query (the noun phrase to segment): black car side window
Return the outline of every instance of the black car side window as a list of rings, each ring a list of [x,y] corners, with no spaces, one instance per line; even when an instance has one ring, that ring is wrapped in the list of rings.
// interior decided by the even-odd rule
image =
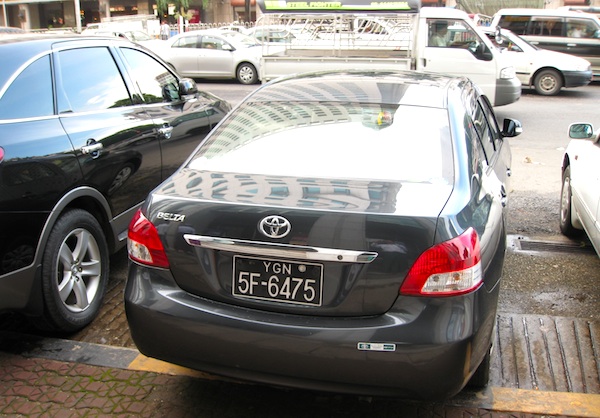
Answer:
[[[0,119],[14,119],[50,116],[54,114],[54,105],[52,89],[52,82],[49,56],[45,56],[40,58],[25,68],[11,84],[2,96],[0,100]]]
[[[528,30],[527,35],[545,36],[549,36],[558,37],[563,36],[563,27],[564,23],[562,18],[547,16],[549,17],[533,17]]]
[[[479,136],[482,145],[483,145],[488,161],[491,160],[494,153],[494,143],[492,133],[482,108],[479,101],[475,109],[474,120],[474,126]]]
[[[502,138],[500,129],[498,125],[492,109],[491,105],[487,99],[488,98],[484,96],[480,98],[480,105],[488,123],[490,131],[490,135],[494,145],[494,149],[497,150],[501,147]]]
[[[83,48],[61,51],[58,55],[57,87],[58,93],[59,113],[72,112],[95,111],[131,105],[132,101],[119,70],[108,48],[102,47]]]
[[[523,16],[516,15],[514,16],[509,15],[507,16],[501,16],[498,26],[509,30],[518,35],[523,35],[527,33],[528,24],[529,24],[531,17],[527,15]]]
[[[195,48],[199,47],[198,42],[198,36],[186,36],[178,39],[172,46],[174,48]]]
[[[178,83],[178,79],[163,65],[150,56],[138,50],[127,48],[122,48],[121,50],[128,64],[132,76],[137,84],[139,89],[142,93],[144,101],[148,103],[172,102],[180,99]]]

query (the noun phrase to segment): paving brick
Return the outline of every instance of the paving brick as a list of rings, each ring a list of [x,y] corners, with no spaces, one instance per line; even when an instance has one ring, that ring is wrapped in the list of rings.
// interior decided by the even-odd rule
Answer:
[[[25,336],[18,333],[16,337],[21,346],[35,348],[19,353],[0,351],[0,416],[13,417],[26,416],[39,417],[122,417],[283,418],[332,418],[375,417],[379,418],[418,417],[462,418],[473,417],[500,418],[527,418],[556,416],[560,415],[507,412],[493,410],[472,400],[463,404],[458,400],[442,403],[413,402],[394,399],[335,395],[317,392],[279,389],[261,385],[234,383],[225,380],[196,378],[182,375],[175,376],[149,371],[133,370],[121,367],[79,363],[76,359],[93,357],[92,353],[102,353],[102,348],[83,342],[64,341],[65,347],[53,339],[46,348],[41,340],[25,341]],[[543,350],[551,350],[557,329],[576,335],[587,344],[579,349],[583,354],[588,344],[591,350],[585,358],[587,363],[597,365],[597,359],[588,360],[589,355],[595,354],[598,331],[597,324],[568,320],[527,317],[509,317],[505,322],[514,330],[527,328],[528,332],[507,333],[508,327],[501,328],[505,334],[518,341],[524,335],[534,336],[539,334],[538,341],[548,341]],[[597,369],[586,374],[587,399],[599,404]],[[514,358],[508,350],[499,349],[496,360],[507,360],[500,367],[507,372],[518,366],[509,360]],[[523,340],[520,349],[524,360],[537,350],[530,340]],[[124,355],[123,348],[106,347],[117,352],[105,357],[111,361]],[[538,362],[536,370],[550,369],[551,355],[547,363]],[[600,417],[600,406],[587,415]],[[536,374],[529,382],[543,382]],[[544,328],[530,332],[538,324],[542,324]],[[578,359],[576,371],[583,371]],[[544,385],[559,387],[548,380]],[[85,353],[72,356],[74,350]],[[0,339],[6,341],[7,335],[1,334]],[[577,357],[569,358],[573,363]]]

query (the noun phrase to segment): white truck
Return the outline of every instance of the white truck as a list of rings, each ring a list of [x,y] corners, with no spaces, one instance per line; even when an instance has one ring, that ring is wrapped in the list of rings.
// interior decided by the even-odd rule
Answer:
[[[481,88],[495,107],[516,102],[521,96],[521,85],[515,74],[514,68],[469,17],[465,12],[456,9],[437,7],[420,7],[420,0],[396,1],[343,0],[329,1],[257,0],[263,14],[256,25],[286,27],[292,35],[282,43],[265,45],[258,76],[263,83],[280,76],[303,72],[337,69],[394,70],[402,69],[434,72],[467,76]]]

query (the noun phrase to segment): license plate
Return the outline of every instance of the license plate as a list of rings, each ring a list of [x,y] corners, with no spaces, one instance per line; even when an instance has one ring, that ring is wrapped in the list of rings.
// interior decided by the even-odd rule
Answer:
[[[295,262],[252,257],[234,256],[234,266],[232,294],[236,296],[294,304],[321,306],[322,302],[322,276],[323,268],[322,264]]]

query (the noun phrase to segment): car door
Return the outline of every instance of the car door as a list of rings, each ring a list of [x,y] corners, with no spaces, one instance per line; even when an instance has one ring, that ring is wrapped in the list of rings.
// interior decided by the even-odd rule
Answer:
[[[484,95],[468,102],[469,112],[473,121],[466,128],[469,136],[478,138],[478,144],[473,148],[479,152],[478,160],[481,167],[477,169],[481,192],[477,199],[476,209],[473,216],[477,219],[476,223],[489,226],[504,222],[508,211],[508,195],[510,175],[511,155],[509,147],[502,138],[490,103]],[[502,233],[504,228],[488,228],[481,239],[487,241],[494,248],[504,248],[505,238]],[[496,284],[488,281],[487,285],[492,287]],[[497,252],[487,249],[488,254]]]
[[[585,225],[589,237],[596,245],[600,244],[600,150],[600,144],[597,137],[596,138],[587,140],[583,139],[578,140],[576,151],[573,155],[572,182],[572,186],[574,197],[579,201],[580,205],[579,209],[581,218]]]
[[[520,46],[505,35],[501,35],[502,39],[502,44],[497,46],[503,49],[503,54],[508,57],[509,61],[515,68],[516,74],[523,85],[528,85],[532,74],[533,61],[531,51],[528,53],[523,50]],[[493,37],[493,35],[489,37],[494,43]]]
[[[201,39],[199,55],[199,75],[207,77],[220,77],[233,78],[235,74],[233,60],[234,48],[227,42],[223,39],[219,37],[211,35],[204,35]]]
[[[181,75],[188,77],[196,77],[200,76],[199,69],[199,62],[202,52],[200,48],[200,36],[196,34],[186,34],[173,41],[173,43],[163,58],[169,63],[174,66]]]
[[[570,54],[581,57],[589,61],[594,69],[594,73],[597,74],[600,72],[600,29],[595,20],[578,18],[567,18],[567,39],[565,39],[566,47],[564,51]],[[575,34],[576,30],[580,33]]]
[[[600,144],[597,140],[593,145],[593,148],[590,154],[592,161],[590,166],[592,169],[590,173],[589,191],[593,207],[595,206],[593,221],[593,231],[588,232],[592,241],[597,249],[600,249],[600,170],[598,169],[600,166]]]
[[[432,37],[427,34],[428,44],[424,48],[422,60],[417,60],[417,70],[422,70],[447,74],[467,76],[490,95],[496,90],[496,63],[492,60],[484,60],[477,57],[475,51],[479,48],[487,48],[487,46],[479,36],[460,20],[442,19],[427,19],[428,33],[434,33],[436,25],[440,22],[447,24],[448,30],[446,37],[446,44],[442,46],[434,46],[431,42]]]
[[[143,51],[128,47],[121,47],[120,51],[126,64],[127,70],[144,100],[144,106],[147,112],[151,115],[155,129],[159,137],[162,153],[162,169],[161,178],[165,179],[177,169],[193,150],[230,108],[228,104],[215,96],[205,93],[199,92],[190,97],[180,97],[179,86],[180,80],[166,67],[152,56]]]
[[[12,80],[3,93],[0,99],[0,276],[31,266],[35,260],[36,246],[49,215],[57,203],[73,186],[81,181],[82,174],[71,144],[55,112],[50,53],[37,57],[11,76]],[[28,302],[28,293],[20,290],[13,292],[4,287],[0,294],[0,308],[21,308]],[[18,278],[25,290],[27,280],[21,280],[24,276]]]
[[[86,47],[67,48],[54,51],[54,73],[56,77],[57,104],[61,123],[72,143],[84,177],[84,184],[99,191],[109,204],[113,217],[134,209],[161,180],[161,153],[159,140],[151,117],[143,106],[135,103],[140,99],[132,95],[115,60],[114,51],[106,45],[94,44]],[[122,217],[124,229],[130,218]]]
[[[480,96],[478,100],[478,106],[475,112],[475,126],[479,133],[484,147],[489,165],[494,169],[495,175],[500,183],[499,195],[505,204],[507,200],[507,192],[509,188],[512,158],[508,144],[505,144],[491,104],[486,96]]]

